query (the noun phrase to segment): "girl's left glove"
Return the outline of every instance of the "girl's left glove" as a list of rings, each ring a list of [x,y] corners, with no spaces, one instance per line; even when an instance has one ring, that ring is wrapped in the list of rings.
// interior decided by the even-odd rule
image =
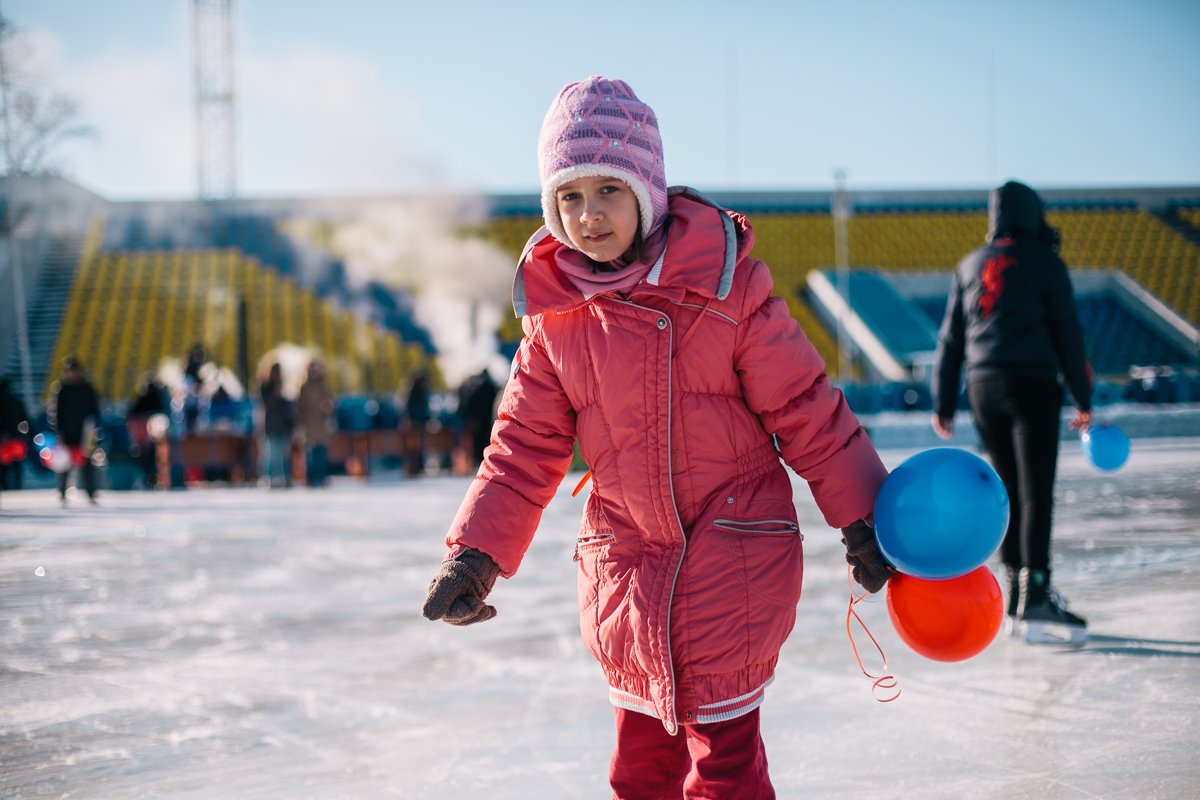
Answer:
[[[487,553],[469,548],[453,558],[443,561],[439,571],[430,584],[422,612],[423,616],[431,621],[441,619],[450,624],[461,626],[489,620],[497,614],[496,609],[484,602],[500,573],[500,568]]]
[[[870,593],[875,593],[884,588],[893,573],[893,569],[885,560],[879,548],[873,527],[864,520],[860,520],[843,529],[843,543],[846,547],[846,560],[852,567],[852,575],[855,581]]]

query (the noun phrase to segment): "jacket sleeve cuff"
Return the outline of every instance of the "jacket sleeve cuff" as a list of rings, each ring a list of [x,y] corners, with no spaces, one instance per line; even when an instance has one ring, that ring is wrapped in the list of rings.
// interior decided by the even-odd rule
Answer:
[[[506,485],[495,480],[477,478],[471,485],[446,536],[447,558],[451,558],[470,547],[488,554],[496,562],[505,578],[509,578],[517,571],[539,523],[543,509]]]
[[[866,520],[872,524],[875,500],[888,472],[862,429],[842,450],[818,466],[807,470],[804,477],[808,482],[815,501],[829,526],[835,529],[846,527],[859,520]]]

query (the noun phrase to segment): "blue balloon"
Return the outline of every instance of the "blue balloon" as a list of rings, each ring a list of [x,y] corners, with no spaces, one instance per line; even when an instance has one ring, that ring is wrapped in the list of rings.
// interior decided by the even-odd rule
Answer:
[[[1119,470],[1127,461],[1130,451],[1130,442],[1126,434],[1118,427],[1108,424],[1093,424],[1081,434],[1081,446],[1086,459],[1100,471],[1110,472]]]
[[[878,494],[874,511],[877,541],[884,556],[899,572],[924,579],[947,579],[959,577],[983,565],[1000,545],[1007,529],[1010,514],[1008,494],[1000,478],[987,462],[970,452],[954,448],[933,448],[908,458],[891,472]]]

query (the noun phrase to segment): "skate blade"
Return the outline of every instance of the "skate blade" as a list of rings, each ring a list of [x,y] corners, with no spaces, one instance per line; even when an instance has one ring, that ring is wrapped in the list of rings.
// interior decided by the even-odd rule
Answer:
[[[1050,622],[1019,622],[1016,627],[1016,634],[1025,642],[1031,644],[1050,644],[1081,645],[1087,642],[1088,636],[1086,627]]]
[[[1010,637],[1017,637],[1019,634],[1019,627],[1017,618],[1014,616],[1006,616],[1004,617],[1003,630],[1004,634]]]

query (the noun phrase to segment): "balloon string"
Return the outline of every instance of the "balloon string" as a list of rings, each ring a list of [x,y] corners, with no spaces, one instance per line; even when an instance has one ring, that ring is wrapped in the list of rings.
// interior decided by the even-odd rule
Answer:
[[[856,596],[852,575],[852,568],[848,566],[847,575],[850,586],[850,597],[846,619],[846,631],[859,668],[866,677],[873,680],[871,691],[873,699],[881,703],[891,702],[899,697],[902,692],[898,687],[898,682],[895,676],[887,673],[887,660],[882,648],[854,607],[870,595],[866,591]],[[880,656],[885,674],[879,677],[867,671],[863,664],[862,658],[854,638],[851,625],[852,620],[858,623],[876,649]],[[887,690],[895,689],[895,694],[885,698],[879,697],[878,693],[880,689]]]

